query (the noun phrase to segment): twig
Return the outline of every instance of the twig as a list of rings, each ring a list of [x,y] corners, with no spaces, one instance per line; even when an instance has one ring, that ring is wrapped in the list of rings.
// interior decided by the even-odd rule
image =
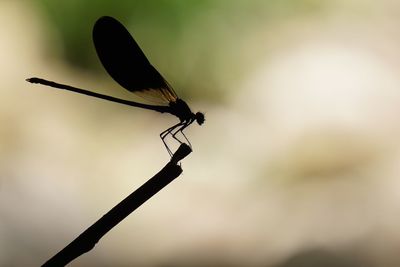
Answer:
[[[187,144],[182,144],[174,154],[169,163],[166,164],[163,169],[118,204],[91,226],[87,229],[63,249],[41,266],[64,266],[78,257],[94,248],[97,242],[109,231],[136,209],[158,192],[181,174],[182,170],[178,162],[191,153],[191,149]]]

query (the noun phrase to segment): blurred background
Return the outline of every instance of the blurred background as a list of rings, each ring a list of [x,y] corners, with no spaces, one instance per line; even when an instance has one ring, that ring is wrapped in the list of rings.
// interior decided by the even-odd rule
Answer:
[[[35,76],[131,100],[136,99],[108,77],[97,58],[91,39],[91,30],[96,19],[103,15],[114,16],[128,28],[153,64],[195,111],[200,110],[206,113],[206,123],[201,127],[194,124],[186,131],[195,151],[182,162],[183,174],[106,235],[93,250],[74,261],[70,266],[262,266],[266,267],[343,266],[391,267],[400,266],[400,233],[397,228],[400,223],[400,1],[347,0],[329,1],[307,0],[253,1],[237,0],[171,1],[0,0],[0,71],[0,266],[38,266],[54,255],[106,212],[156,173],[170,159],[157,134],[177,121],[174,117],[124,106],[25,82],[26,78]]]

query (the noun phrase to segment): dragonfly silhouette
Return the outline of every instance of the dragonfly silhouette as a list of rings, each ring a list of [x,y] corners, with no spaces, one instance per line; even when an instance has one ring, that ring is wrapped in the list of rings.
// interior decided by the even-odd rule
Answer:
[[[99,58],[102,64],[110,76],[120,85],[129,91],[134,93],[159,105],[152,105],[121,99],[58,83],[35,77],[27,79],[28,82],[40,84],[70,91],[127,105],[155,111],[162,113],[169,113],[179,118],[179,122],[161,133],[160,137],[164,144],[169,154],[173,155],[165,140],[169,134],[180,143],[184,143],[175,136],[179,133],[181,133],[191,148],[190,142],[182,131],[195,121],[200,125],[204,124],[205,118],[202,112],[193,113],[185,101],[179,98],[171,86],[162,76],[150,63],[138,45],[125,27],[120,22],[110,16],[105,16],[98,19],[95,24],[93,30],[93,41]]]

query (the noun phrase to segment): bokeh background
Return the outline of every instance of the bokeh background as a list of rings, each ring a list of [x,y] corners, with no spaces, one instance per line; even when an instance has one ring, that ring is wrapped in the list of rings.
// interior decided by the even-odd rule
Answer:
[[[36,76],[131,100],[136,99],[118,85],[106,74],[96,56],[91,39],[91,30],[96,19],[104,14],[116,17],[130,30],[150,60],[194,110],[205,111],[207,121],[203,127],[192,125],[187,132],[195,151],[183,161],[184,174],[145,204],[105,236],[93,250],[74,261],[71,266],[263,266],[269,267],[338,266],[400,267],[400,138],[400,1],[345,0],[329,1],[307,0],[254,1],[236,0],[172,1],[46,0],[0,0],[0,266],[38,266],[55,254],[107,211],[158,171],[170,159],[157,135],[177,120],[173,117],[106,102],[25,82],[25,78]]]

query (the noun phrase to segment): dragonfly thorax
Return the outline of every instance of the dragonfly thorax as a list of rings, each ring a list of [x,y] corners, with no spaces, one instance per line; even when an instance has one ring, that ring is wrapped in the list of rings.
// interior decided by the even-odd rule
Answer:
[[[176,116],[180,119],[181,122],[190,122],[190,123],[196,120],[196,122],[200,125],[205,122],[204,121],[204,114],[200,112],[194,113],[193,113],[189,107],[186,102],[181,99],[178,98],[175,102],[170,102],[169,107],[171,108],[170,113]]]

